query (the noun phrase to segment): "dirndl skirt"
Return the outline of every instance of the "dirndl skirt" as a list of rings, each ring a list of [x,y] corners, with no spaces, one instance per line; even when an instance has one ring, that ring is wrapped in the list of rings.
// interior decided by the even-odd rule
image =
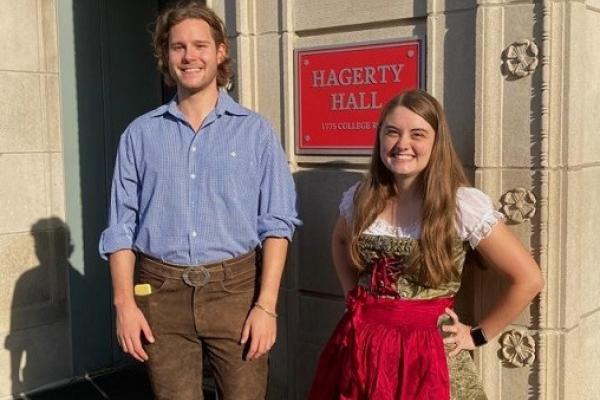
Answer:
[[[440,298],[429,300],[413,300],[375,297],[367,292],[361,286],[348,293],[347,310],[321,354],[309,396],[309,400],[444,400],[450,399],[450,382],[446,356],[441,334],[437,326],[438,317],[443,314],[446,307],[452,307],[454,298]]]

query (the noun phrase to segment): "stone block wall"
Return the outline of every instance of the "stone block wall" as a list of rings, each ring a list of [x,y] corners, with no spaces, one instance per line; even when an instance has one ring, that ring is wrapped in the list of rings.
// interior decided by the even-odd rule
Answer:
[[[66,294],[69,245],[69,233],[64,222],[64,181],[60,113],[56,4],[55,0],[24,0],[15,2],[2,0],[0,5],[0,126],[0,339],[4,349],[0,353],[0,398],[42,386],[69,377],[71,372],[71,362]]]

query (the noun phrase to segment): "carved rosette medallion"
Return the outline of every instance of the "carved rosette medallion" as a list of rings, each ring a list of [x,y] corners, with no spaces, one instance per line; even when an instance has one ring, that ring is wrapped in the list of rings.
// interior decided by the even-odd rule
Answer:
[[[502,360],[511,366],[519,368],[533,365],[535,358],[535,340],[528,332],[520,330],[510,330],[502,335],[500,342],[502,347],[500,352]]]
[[[538,57],[539,51],[537,45],[533,42],[526,39],[522,39],[510,45],[504,52],[504,57],[503,57],[505,73],[510,75],[518,79],[530,75],[536,68],[539,62]]]
[[[517,187],[505,193],[501,199],[501,211],[507,218],[508,222],[515,224],[519,224],[530,219],[535,215],[536,206],[536,199],[533,193],[528,189],[521,187]]]

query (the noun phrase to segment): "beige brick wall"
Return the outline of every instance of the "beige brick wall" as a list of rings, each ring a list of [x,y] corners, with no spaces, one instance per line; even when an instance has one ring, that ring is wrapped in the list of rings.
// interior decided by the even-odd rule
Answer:
[[[60,112],[56,4],[55,0],[0,0],[0,241],[0,341],[3,345],[0,351],[0,398],[42,386],[69,377],[71,368],[68,319],[66,301],[67,250],[65,240],[69,234],[64,228],[64,180]]]

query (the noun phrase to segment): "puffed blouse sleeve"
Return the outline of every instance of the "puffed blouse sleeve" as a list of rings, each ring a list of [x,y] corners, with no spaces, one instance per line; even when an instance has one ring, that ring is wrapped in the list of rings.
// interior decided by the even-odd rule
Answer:
[[[472,249],[476,248],[480,241],[488,236],[496,222],[504,220],[504,215],[495,210],[491,198],[484,193],[476,188],[468,187],[460,187],[457,192],[457,215],[456,222],[458,231],[462,239],[469,242]]]
[[[339,206],[339,211],[341,216],[345,218],[346,222],[349,224],[352,222],[353,204],[354,195],[358,186],[360,182],[357,182],[345,191],[342,196]]]

